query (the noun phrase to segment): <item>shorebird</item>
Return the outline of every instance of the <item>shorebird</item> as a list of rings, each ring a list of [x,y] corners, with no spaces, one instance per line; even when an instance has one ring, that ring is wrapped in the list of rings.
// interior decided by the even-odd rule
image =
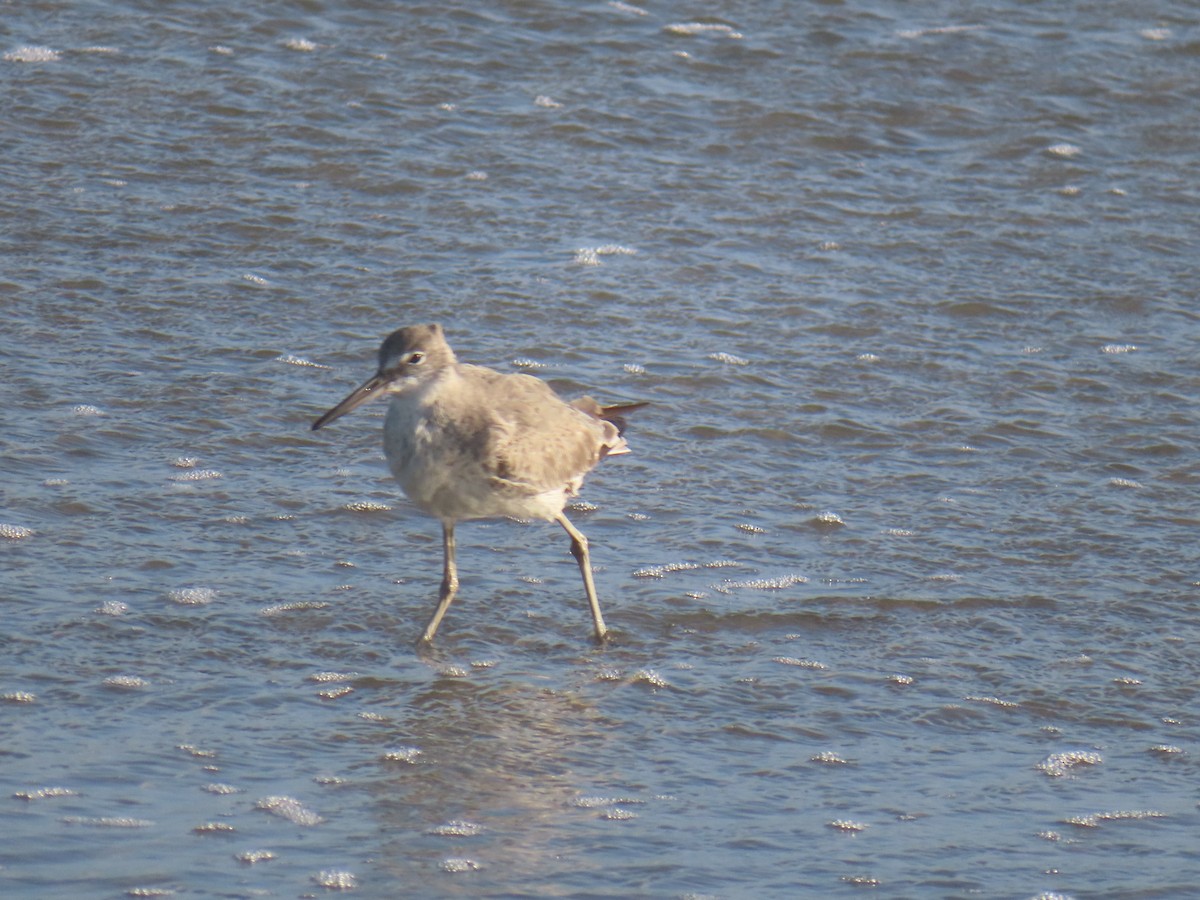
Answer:
[[[458,362],[439,323],[399,328],[381,343],[377,373],[312,423],[315,431],[373,398],[387,396],[390,401],[384,427],[384,449],[390,470],[408,498],[422,511],[440,520],[443,533],[443,575],[437,607],[420,640],[431,642],[459,586],[455,554],[455,524],[463,520],[498,517],[555,520],[571,537],[571,549],[581,573],[598,642],[608,635],[594,587],[587,539],[562,512],[567,500],[578,493],[585,475],[604,457],[630,452],[623,436],[625,414],[645,406],[645,402],[603,407],[588,396],[566,403],[542,380],[523,374],[504,374],[488,368]]]

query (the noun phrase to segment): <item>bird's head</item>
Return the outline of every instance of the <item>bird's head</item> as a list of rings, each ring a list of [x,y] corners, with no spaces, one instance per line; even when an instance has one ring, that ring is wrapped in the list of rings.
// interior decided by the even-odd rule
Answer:
[[[316,430],[371,400],[384,395],[402,393],[414,389],[441,370],[455,363],[457,359],[446,341],[441,324],[433,324],[403,327],[395,331],[384,340],[379,351],[379,363],[377,372],[340,402],[313,422],[312,429]]]

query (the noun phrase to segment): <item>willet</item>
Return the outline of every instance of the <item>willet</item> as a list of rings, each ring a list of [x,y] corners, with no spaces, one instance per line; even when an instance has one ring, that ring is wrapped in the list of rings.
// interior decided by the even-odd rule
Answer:
[[[459,586],[455,556],[455,524],[462,520],[497,517],[552,520],[561,525],[571,538],[571,552],[578,562],[598,642],[607,636],[592,576],[587,539],[562,513],[567,500],[578,492],[587,473],[604,457],[627,453],[622,415],[647,405],[642,403],[603,407],[588,396],[567,404],[545,382],[526,374],[504,374],[488,368],[459,363],[438,324],[400,328],[382,342],[377,373],[313,423],[313,431],[381,395],[391,398],[384,426],[384,449],[391,471],[410,501],[442,523],[444,564],[438,604],[421,638],[431,642]]]

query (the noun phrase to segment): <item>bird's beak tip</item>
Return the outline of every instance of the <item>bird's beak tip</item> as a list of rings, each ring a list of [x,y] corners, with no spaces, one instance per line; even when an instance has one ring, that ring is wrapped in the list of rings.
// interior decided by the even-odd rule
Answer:
[[[385,383],[380,375],[376,375],[363,384],[334,407],[316,419],[311,426],[311,430],[315,431],[355,409],[367,401],[378,395],[376,391]]]

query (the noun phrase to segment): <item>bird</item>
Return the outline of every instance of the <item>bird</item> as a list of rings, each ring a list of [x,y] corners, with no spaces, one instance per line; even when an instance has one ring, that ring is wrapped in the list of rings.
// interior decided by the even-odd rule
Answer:
[[[442,522],[443,574],[437,605],[418,643],[431,643],[459,587],[454,526],[464,520],[503,517],[556,521],[566,532],[582,577],[597,642],[603,644],[609,636],[596,593],[586,536],[572,524],[563,511],[567,501],[578,493],[587,474],[604,458],[628,453],[624,415],[648,405],[642,402],[603,406],[588,396],[567,403],[545,381],[526,374],[510,374],[458,361],[439,323],[401,327],[382,340],[376,373],[311,424],[314,432],[371,400],[382,397],[390,399],[383,431],[384,452],[392,475],[415,507]]]

